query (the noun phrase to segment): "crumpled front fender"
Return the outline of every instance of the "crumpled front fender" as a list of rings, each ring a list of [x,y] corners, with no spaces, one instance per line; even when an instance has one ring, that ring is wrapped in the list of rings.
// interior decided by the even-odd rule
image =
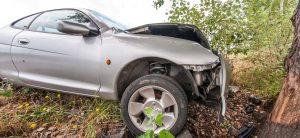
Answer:
[[[126,46],[127,51],[130,51],[132,57],[140,58],[149,57],[156,57],[166,59],[175,63],[179,65],[204,65],[211,64],[217,61],[219,57],[217,55],[213,54],[211,50],[207,49],[198,43],[192,41],[181,39],[170,37],[150,35],[119,33],[121,34],[115,34],[114,37],[120,43],[124,46]]]

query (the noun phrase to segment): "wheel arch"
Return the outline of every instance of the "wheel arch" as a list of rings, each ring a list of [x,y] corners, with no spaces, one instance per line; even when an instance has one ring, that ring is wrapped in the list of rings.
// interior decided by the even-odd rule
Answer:
[[[135,80],[145,75],[151,74],[150,73],[149,69],[150,69],[149,63],[155,61],[167,64],[171,65],[170,66],[170,72],[169,77],[173,78],[183,89],[187,95],[189,100],[190,99],[192,98],[193,94],[198,93],[198,91],[197,86],[196,86],[191,73],[182,66],[177,64],[174,62],[163,58],[157,57],[145,57],[137,59],[136,59],[130,62],[129,62],[122,68],[117,77],[116,84],[116,88],[118,97],[120,100],[126,88]]]

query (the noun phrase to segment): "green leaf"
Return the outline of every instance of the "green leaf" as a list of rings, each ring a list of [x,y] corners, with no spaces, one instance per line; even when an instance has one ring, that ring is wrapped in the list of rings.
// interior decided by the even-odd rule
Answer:
[[[162,121],[163,117],[164,117],[162,113],[161,113],[157,115],[155,120],[155,124],[159,126],[162,126]]]
[[[147,117],[151,118],[152,115],[154,111],[154,109],[150,107],[148,107],[144,109],[144,111]]]
[[[7,97],[11,97],[12,95],[12,90],[10,89],[4,89],[0,88],[0,96]]]
[[[153,4],[153,6],[157,9],[161,7],[163,4],[164,6],[164,0],[155,0],[157,1],[153,1],[154,6]]]
[[[147,130],[144,134],[138,137],[139,138],[154,138],[154,131],[152,130]]]
[[[167,130],[164,129],[160,131],[158,137],[159,138],[176,138]]]

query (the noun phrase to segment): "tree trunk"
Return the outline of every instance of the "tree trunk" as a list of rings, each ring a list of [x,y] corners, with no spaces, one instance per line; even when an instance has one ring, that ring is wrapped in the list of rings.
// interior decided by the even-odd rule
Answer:
[[[300,138],[300,0],[297,7],[291,20],[295,29],[294,32],[294,39],[289,54],[285,60],[285,68],[288,74],[287,75],[283,86],[272,112],[263,129],[260,136],[264,138],[284,138],[282,137],[291,138]]]

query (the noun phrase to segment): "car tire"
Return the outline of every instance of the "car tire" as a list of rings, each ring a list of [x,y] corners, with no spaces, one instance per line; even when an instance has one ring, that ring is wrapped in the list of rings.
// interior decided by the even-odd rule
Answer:
[[[144,123],[147,118],[144,112],[140,112],[140,108],[144,111],[145,107],[154,106],[156,112],[163,112],[164,116],[163,121],[163,127],[155,126],[158,128],[153,127],[156,133],[162,129],[167,129],[174,135],[178,134],[182,129],[186,123],[188,99],[184,91],[180,85],[176,81],[171,78],[167,76],[155,74],[152,74],[141,77],[133,82],[128,86],[123,94],[121,102],[121,112],[122,118],[124,122],[132,133],[137,136],[141,135],[145,132],[148,127],[142,127]],[[135,108],[137,104],[137,101],[139,105],[144,104]],[[146,98],[142,100],[139,98]],[[140,121],[134,121],[138,119]],[[154,99],[153,96],[153,91],[154,93]],[[144,114],[144,119],[142,118]],[[159,98],[159,94],[161,94]]]

